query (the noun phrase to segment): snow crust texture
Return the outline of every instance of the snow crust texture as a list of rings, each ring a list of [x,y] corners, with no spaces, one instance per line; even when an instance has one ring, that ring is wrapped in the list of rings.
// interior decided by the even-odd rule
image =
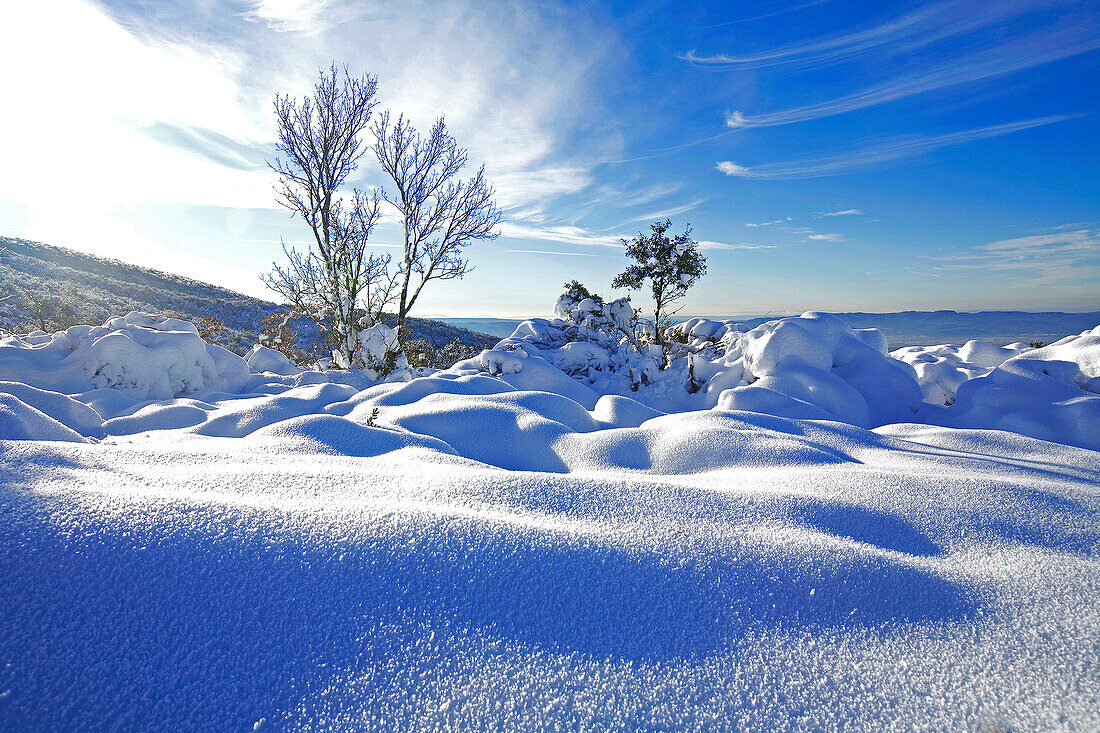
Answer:
[[[1100,722],[1100,328],[1036,350],[972,344],[890,355],[882,335],[815,312],[757,327],[701,320],[684,328],[672,363],[641,382],[653,352],[626,351],[606,326],[629,317],[594,302],[565,304],[568,317],[528,321],[487,355],[415,379],[379,383],[363,373],[302,371],[259,347],[243,359],[205,345],[185,323],[134,314],[98,326],[0,341],[0,729],[376,730],[522,729],[643,730],[1097,730]],[[942,364],[975,374],[958,384],[915,365]]]

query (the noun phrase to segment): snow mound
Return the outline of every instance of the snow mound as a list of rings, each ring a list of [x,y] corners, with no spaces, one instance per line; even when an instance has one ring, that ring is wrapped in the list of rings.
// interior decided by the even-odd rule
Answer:
[[[102,438],[104,421],[100,414],[87,405],[67,395],[52,391],[39,389],[20,382],[0,382],[0,395],[4,394],[9,395],[41,412],[70,429],[86,437]]]
[[[922,390],[924,401],[932,404],[943,405],[953,404],[958,388],[966,381],[987,374],[1005,361],[1030,349],[1027,344],[1015,343],[1003,347],[980,341],[970,340],[961,347],[954,345],[920,346],[905,347],[891,352],[892,357],[913,367]]]
[[[27,404],[10,394],[0,392],[0,440],[31,440],[73,442],[87,442],[86,438],[57,420]]]
[[[1006,430],[1042,439],[1100,451],[1100,327],[1038,349],[1030,349],[1008,359],[984,376],[962,383],[952,406],[940,409],[930,405],[923,411],[927,422],[956,427]]]
[[[247,439],[263,444],[276,443],[283,451],[307,454],[326,454],[361,457],[375,456],[408,448],[425,448],[445,454],[454,454],[453,449],[443,441],[426,436],[408,432],[363,425],[345,418],[324,414],[310,414],[275,423],[257,430],[249,435]]]
[[[101,327],[77,326],[51,334],[38,333],[25,336],[11,336],[0,340],[0,380],[19,381],[43,389],[72,394],[100,388],[112,388],[135,400],[167,399],[209,391],[238,392],[247,382],[250,372],[244,360],[223,348],[204,342],[192,323],[161,316],[131,312],[125,316],[108,319]]]
[[[889,730],[903,725],[916,730],[1096,730],[1100,724],[1099,632],[1100,454],[1006,433],[906,426],[871,432],[838,423],[816,425],[775,417],[709,411],[657,417],[636,428],[560,434],[555,450],[573,473],[514,473],[450,455],[439,443],[329,415],[303,416],[261,428],[243,440],[167,434],[157,441],[0,443],[0,730],[91,729],[182,730]],[[520,405],[585,426],[577,409],[535,396],[496,397],[497,423],[466,423],[464,441],[505,442],[517,433],[504,414]],[[461,383],[481,390],[486,377]]]
[[[303,370],[291,362],[285,354],[260,344],[255,344],[245,355],[244,359],[252,371],[260,373],[267,372],[284,376],[295,375]]]
[[[626,469],[666,475],[683,475],[748,466],[808,466],[855,462],[854,458],[834,445],[846,441],[845,427],[835,424],[794,428],[788,420],[750,413],[725,413],[702,411],[663,416],[646,421],[638,428],[600,431],[594,435],[574,434],[560,437],[553,446],[571,471],[610,471]],[[868,434],[861,432],[852,442],[868,441]]]
[[[740,322],[729,320],[716,321],[700,317],[696,317],[670,327],[669,333],[678,337],[686,343],[692,351],[700,351],[709,343],[730,342],[736,334],[746,332],[750,330],[749,326]]]
[[[808,312],[800,316],[766,323],[738,336],[727,349],[720,363],[706,366],[710,374],[705,391],[707,406],[725,409],[758,411],[787,417],[838,420],[865,427],[913,420],[921,402],[921,391],[911,367],[887,356],[885,340],[875,329],[853,330],[837,317],[826,313]]]

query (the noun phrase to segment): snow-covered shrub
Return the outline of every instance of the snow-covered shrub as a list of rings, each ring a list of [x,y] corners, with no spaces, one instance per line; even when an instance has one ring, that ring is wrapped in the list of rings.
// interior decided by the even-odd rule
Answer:
[[[833,419],[867,427],[912,420],[923,399],[913,368],[885,354],[885,339],[874,329],[853,330],[835,315],[808,311],[797,318],[787,318],[763,324],[745,333],[738,333],[720,362],[722,366],[709,380],[706,390],[708,407],[717,406],[727,409],[743,409],[791,417]]]
[[[986,375],[969,380],[959,386],[954,404],[948,407],[926,405],[922,412],[926,421],[951,427],[1003,429],[1046,440],[1100,450],[1100,326],[1076,336],[1070,336],[1041,348],[1023,351],[1006,360]],[[968,351],[971,358],[993,357],[993,351],[984,347]]]
[[[529,354],[522,348],[514,345],[510,345],[503,348],[496,348],[483,351],[479,356],[480,365],[482,369],[492,375],[512,374],[521,372],[524,364],[523,360],[527,358]]]
[[[266,372],[281,375],[291,375],[300,372],[301,368],[292,363],[282,352],[269,348],[261,344],[255,344],[246,354],[244,358],[251,370],[258,373]]]
[[[407,370],[409,365],[401,347],[398,330],[383,323],[376,323],[349,335],[349,340],[353,340],[347,348],[335,348],[332,353],[333,363],[340,369],[357,369],[365,371],[369,378],[376,380],[381,379],[401,370]]]
[[[480,356],[480,368],[496,375],[520,371],[535,361],[549,364],[600,394],[628,395],[663,411],[715,408],[756,411],[791,417],[838,420],[867,427],[914,419],[923,398],[911,366],[888,356],[885,337],[875,329],[854,330],[834,315],[813,312],[770,322],[750,330],[742,323],[696,318],[668,329],[678,337],[667,341],[674,346],[666,354],[636,322],[627,299],[605,304],[569,291],[558,298],[552,319],[533,319],[523,322],[511,336]],[[667,369],[657,368],[663,358]]]
[[[273,312],[265,316],[261,322],[261,332],[258,344],[281,353],[291,362],[299,366],[311,365],[316,360],[298,346],[298,335],[295,329],[291,327],[291,322],[306,315],[304,309],[297,307]]]
[[[890,353],[892,357],[911,365],[915,370],[924,395],[924,402],[940,405],[952,405],[955,401],[957,391],[962,384],[976,377],[984,376],[1007,360],[1030,349],[1026,343],[1015,343],[1003,347],[984,342],[972,340],[959,347],[954,345],[916,346],[901,348]]]
[[[474,357],[478,354],[478,348],[462,342],[457,337],[441,347],[423,338],[406,339],[403,348],[407,360],[411,368],[439,369],[447,369],[460,361]]]
[[[123,317],[115,317],[96,327],[84,325],[49,334],[40,331],[23,336],[13,336],[0,340],[0,379],[25,382],[37,387],[71,394],[98,388],[113,388],[135,399],[166,399],[209,391],[238,392],[249,377],[249,368],[242,358],[221,347],[204,342],[192,323],[159,315],[132,312]]]
[[[665,330],[665,338],[670,362],[689,354],[714,360],[724,353],[737,334],[749,331],[749,326],[740,322],[729,320],[717,321],[697,317],[669,327]]]

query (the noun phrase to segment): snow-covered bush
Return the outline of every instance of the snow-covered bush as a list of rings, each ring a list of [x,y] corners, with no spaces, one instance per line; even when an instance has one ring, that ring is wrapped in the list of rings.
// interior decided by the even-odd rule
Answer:
[[[892,357],[911,365],[915,370],[924,395],[924,402],[940,405],[950,405],[955,402],[957,389],[966,381],[987,374],[1005,361],[1030,349],[1026,343],[1014,343],[1003,347],[980,341],[970,340],[960,347],[954,345],[916,346],[901,348],[890,353]]]
[[[1003,429],[1042,439],[1100,450],[1100,326],[1040,348],[1023,351],[1006,360],[986,375],[965,382],[958,388],[955,403],[947,408],[927,404],[921,413],[925,421],[952,427]],[[991,349],[981,348],[968,351],[971,358],[994,357]]]
[[[76,326],[50,334],[41,331],[22,336],[13,336],[0,340],[0,380],[20,381],[41,388],[67,393],[82,392],[99,388],[113,388],[134,399],[166,399],[210,391],[238,392],[250,374],[248,366],[242,358],[221,347],[204,342],[192,323],[159,315],[131,312],[125,316],[108,319],[102,326]]]
[[[332,356],[335,366],[342,369],[356,369],[365,371],[369,378],[376,380],[384,378],[398,371],[407,371],[409,365],[406,357],[401,348],[398,330],[383,323],[376,323],[349,335],[350,342],[346,348],[333,349]]]
[[[258,373],[272,373],[280,375],[291,375],[300,372],[301,368],[292,363],[284,353],[267,347],[261,344],[255,344],[246,354],[244,358],[251,370]]]
[[[853,330],[839,318],[831,314],[808,312],[796,318],[786,318],[764,324],[744,333],[736,333],[723,357],[709,366],[712,372],[705,391],[707,407],[748,410],[791,417],[839,420],[866,427],[912,420],[923,399],[913,368],[887,355],[885,338],[875,329]]]
[[[567,374],[591,384],[625,380],[631,392],[648,383],[659,373],[661,353],[643,333],[639,333],[637,315],[628,298],[620,298],[605,304],[598,296],[584,297],[588,294],[572,289],[560,295],[553,307],[554,318],[550,320],[536,319],[524,322],[510,338],[515,339],[518,333],[524,346],[533,346],[542,352],[542,356]]]
[[[403,348],[404,352],[411,368],[438,369],[448,369],[457,362],[477,356],[479,352],[478,348],[467,344],[456,338],[442,346],[437,345],[424,338],[411,338],[404,341]]]
[[[717,321],[697,317],[669,327],[665,330],[665,341],[668,346],[670,361],[692,353],[712,360],[723,354],[738,334],[750,330],[747,324],[730,320]]]
[[[867,427],[912,420],[923,399],[913,368],[887,355],[885,337],[875,329],[853,330],[836,316],[813,312],[768,323],[752,329],[738,322],[694,319],[666,330],[671,348],[667,352],[639,327],[626,298],[606,304],[573,290],[560,296],[554,306],[554,318],[525,320],[508,339],[481,355],[480,368],[495,375],[521,371],[534,360],[545,362],[600,394],[628,395],[664,411],[714,408],[757,411],[791,417],[839,420]]]

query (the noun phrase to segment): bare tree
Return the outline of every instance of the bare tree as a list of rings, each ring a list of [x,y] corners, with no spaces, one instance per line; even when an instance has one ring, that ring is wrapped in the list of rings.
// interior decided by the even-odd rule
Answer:
[[[475,241],[497,238],[494,229],[502,217],[493,200],[494,190],[485,179],[483,166],[468,180],[459,180],[458,175],[467,162],[467,151],[459,147],[448,132],[443,117],[437,120],[426,139],[401,115],[393,125],[388,110],[373,123],[375,138],[374,151],[383,170],[393,181],[397,194],[384,197],[402,215],[404,232],[402,259],[397,271],[398,292],[396,296],[398,325],[402,325],[428,281],[460,278],[470,270],[468,260],[462,256],[464,247]]]
[[[280,175],[276,190],[281,204],[300,216],[312,230],[314,240],[305,254],[283,245],[288,263],[263,278],[266,285],[294,306],[330,323],[338,363],[351,364],[356,348],[356,323],[363,307],[368,318],[377,318],[390,298],[394,281],[388,272],[390,257],[367,253],[368,241],[379,218],[381,198],[378,191],[369,196],[354,188],[349,198],[340,190],[364,153],[360,140],[376,104],[377,79],[373,76],[351,77],[345,68],[341,77],[335,65],[322,72],[311,97],[298,100],[279,94],[275,100],[279,139],[276,149],[282,155],[268,166]]]

